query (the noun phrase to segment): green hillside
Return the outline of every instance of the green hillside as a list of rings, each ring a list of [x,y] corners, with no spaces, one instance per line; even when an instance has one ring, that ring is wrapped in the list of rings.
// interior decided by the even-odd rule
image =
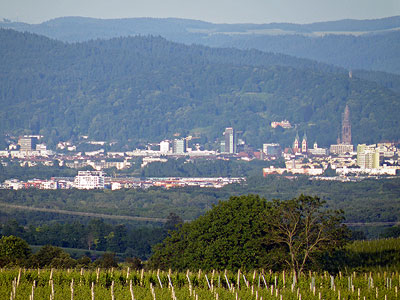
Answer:
[[[11,30],[0,30],[0,106],[0,133],[17,134],[35,133],[44,135],[50,144],[63,140],[73,139],[84,133],[95,139],[119,141],[119,147],[131,147],[142,142],[155,141],[173,137],[174,133],[200,135],[203,142],[210,147],[221,134],[225,127],[232,126],[243,132],[242,137],[248,143],[258,147],[265,142],[279,142],[285,145],[290,145],[297,131],[306,132],[309,139],[325,146],[335,142],[339,131],[342,113],[346,104],[350,106],[354,142],[370,143],[385,140],[399,140],[400,134],[399,117],[400,111],[399,94],[379,83],[363,80],[325,65],[278,54],[270,54],[257,51],[242,51],[231,49],[215,49],[202,46],[187,46],[167,41],[159,37],[128,37],[69,44],[28,33],[21,33]],[[285,119],[296,125],[297,129],[285,130],[273,130],[269,122]]]
[[[350,69],[360,69],[382,71],[399,74],[400,62],[398,54],[400,50],[400,15],[386,18],[367,20],[341,20],[308,24],[275,23],[265,24],[216,24],[194,20],[169,18],[165,19],[150,18],[100,19],[77,17],[66,17],[58,18],[39,24],[31,24],[7,21],[0,22],[0,27],[41,34],[59,40],[71,42],[80,42],[95,39],[106,39],[123,36],[150,35],[161,36],[172,41],[188,44],[197,44],[216,47],[233,47],[243,49],[255,49],[271,52],[281,53],[314,60],[339,66]]]

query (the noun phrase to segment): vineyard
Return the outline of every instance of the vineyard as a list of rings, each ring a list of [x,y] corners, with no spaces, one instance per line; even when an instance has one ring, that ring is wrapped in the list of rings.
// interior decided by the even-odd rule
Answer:
[[[326,272],[320,273],[309,272],[300,276],[297,281],[290,273],[285,272],[275,273],[271,271],[233,272],[225,271],[221,272],[215,271],[205,272],[201,271],[184,273],[178,272],[132,270],[127,268],[103,270],[97,269],[89,270],[85,269],[77,270],[52,270],[2,269],[0,273],[0,299],[16,300],[21,299],[47,299],[51,300],[60,299],[83,300],[93,299],[128,300],[164,300],[169,299],[173,300],[194,299],[225,300],[252,299],[256,300],[269,299],[383,299],[399,299],[400,275],[398,271],[394,272],[382,271],[362,273],[351,272],[347,274],[339,272],[335,277]]]

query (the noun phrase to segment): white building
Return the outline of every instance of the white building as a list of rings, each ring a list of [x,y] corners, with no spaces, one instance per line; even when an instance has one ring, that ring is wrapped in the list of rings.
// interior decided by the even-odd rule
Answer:
[[[169,153],[170,151],[170,142],[166,140],[165,141],[161,141],[160,144],[160,152],[163,153]]]
[[[104,189],[105,184],[104,181],[104,172],[100,171],[79,171],[77,176],[75,177],[74,184],[75,188],[80,189]]]
[[[275,121],[270,123],[272,128],[276,128],[277,126],[281,126],[283,128],[292,128],[292,127],[289,121],[287,120],[283,120],[279,122]]]
[[[5,186],[12,189],[17,190],[24,188],[24,186],[22,182],[16,179],[7,179],[9,180],[5,180],[4,185]]]
[[[144,168],[147,164],[155,162],[160,162],[164,163],[168,161],[169,160],[165,158],[155,157],[144,157],[142,161],[141,168]]]
[[[313,155],[319,156],[323,156],[327,155],[327,149],[323,148],[319,148],[317,142],[315,142],[313,147],[312,149],[308,149],[308,152]]]
[[[347,144],[335,144],[330,146],[330,152],[333,154],[339,155],[347,153],[351,153],[355,150],[354,149],[353,145]]]
[[[276,168],[272,166],[268,168],[263,168],[263,175],[264,177],[268,175],[274,174],[278,174],[281,175],[285,173],[308,175],[309,176],[315,176],[322,175],[324,171],[322,168]]]

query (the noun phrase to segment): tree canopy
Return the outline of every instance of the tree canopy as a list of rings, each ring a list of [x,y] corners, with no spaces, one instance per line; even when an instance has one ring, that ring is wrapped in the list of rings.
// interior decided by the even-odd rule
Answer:
[[[222,269],[255,268],[260,265],[266,263],[263,249],[266,247],[264,240],[267,233],[262,216],[267,206],[266,200],[254,195],[234,196],[227,201],[222,201],[211,210],[191,223],[185,223],[182,227],[175,231],[159,245],[155,247],[155,253],[150,259],[149,263],[151,267],[162,268],[166,269],[170,268],[183,270],[188,268],[195,269]]]
[[[6,265],[21,264],[24,260],[28,258],[31,253],[28,243],[22,239],[11,235],[12,236],[3,236],[0,240],[0,266],[2,267]]]
[[[186,223],[176,231],[172,232],[163,242],[155,247],[154,253],[149,262],[150,267],[166,269],[170,268],[179,270],[190,269],[249,269],[260,268],[279,269],[290,268],[298,273],[311,266],[316,254],[343,247],[346,241],[347,235],[346,227],[341,224],[343,213],[339,211],[323,210],[322,203],[318,197],[302,196],[290,200],[270,202],[256,195],[250,195],[244,196],[233,196],[227,201],[222,201],[203,216],[190,223]]]

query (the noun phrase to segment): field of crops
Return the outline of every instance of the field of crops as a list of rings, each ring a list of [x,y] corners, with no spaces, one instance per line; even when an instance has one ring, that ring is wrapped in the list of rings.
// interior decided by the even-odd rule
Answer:
[[[400,251],[400,238],[388,238],[384,239],[370,240],[355,241],[347,246],[348,249],[358,253],[362,252],[369,253],[381,253],[385,251]]]
[[[349,273],[349,274],[340,273],[335,276],[326,273],[311,273],[303,274],[296,283],[291,274],[286,272],[277,273],[256,271],[250,272],[219,272],[215,271],[209,272],[198,271],[185,273],[154,271],[132,271],[127,268],[120,270],[83,270],[48,270],[2,269],[0,273],[0,299],[69,299],[73,300],[108,299],[164,300],[205,299],[225,300],[250,299],[258,300],[267,299],[355,299],[399,299],[400,276],[398,272]]]

